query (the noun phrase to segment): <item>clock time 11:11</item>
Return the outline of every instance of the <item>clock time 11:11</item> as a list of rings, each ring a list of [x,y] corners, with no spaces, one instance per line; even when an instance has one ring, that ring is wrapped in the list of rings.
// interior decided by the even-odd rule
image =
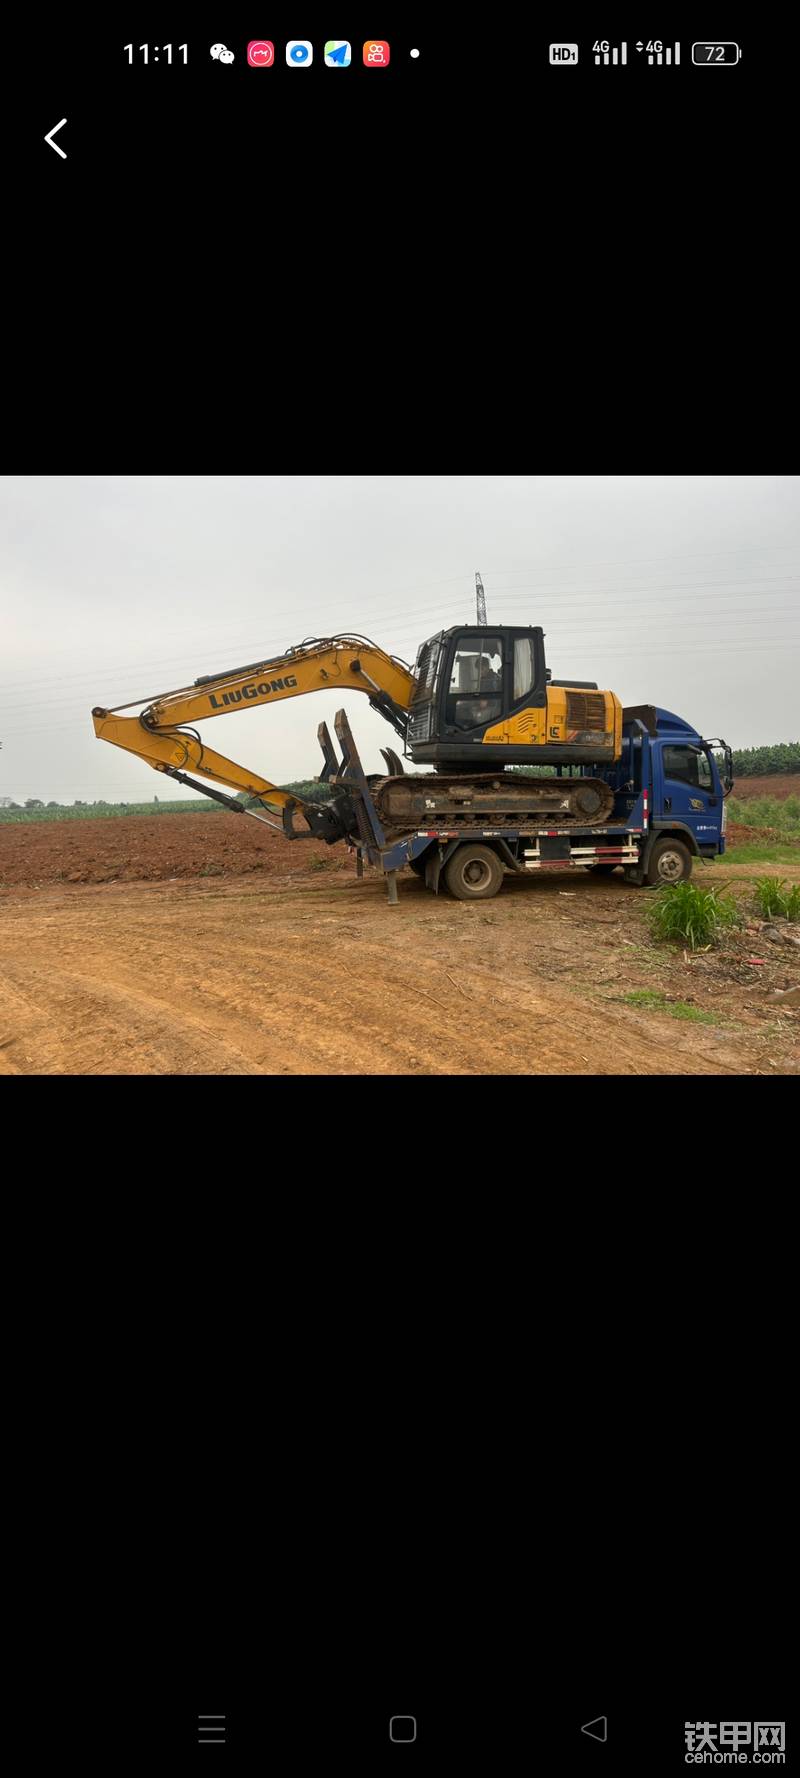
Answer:
[[[153,60],[157,62],[162,54],[168,63],[172,64],[173,54],[173,47],[171,43],[160,47],[153,47]],[[145,64],[149,62],[150,45],[145,44],[138,46],[138,52],[142,57]],[[188,59],[188,45],[184,44],[177,47],[177,57],[182,56],[185,65]],[[134,60],[134,46],[130,44],[123,47],[128,56],[131,66]]]

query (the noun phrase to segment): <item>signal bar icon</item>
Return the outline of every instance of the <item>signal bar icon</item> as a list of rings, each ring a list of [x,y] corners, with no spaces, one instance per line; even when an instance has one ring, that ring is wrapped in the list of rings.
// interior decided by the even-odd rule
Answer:
[[[648,63],[659,65],[672,65],[673,57],[673,51],[669,46],[665,46],[659,41],[649,41],[646,46]],[[680,65],[680,43],[674,43],[674,65]],[[636,49],[640,53],[646,48],[642,42],[637,42]]]
[[[606,40],[597,40],[593,46],[595,65],[627,65],[627,42],[617,46],[610,45]]]

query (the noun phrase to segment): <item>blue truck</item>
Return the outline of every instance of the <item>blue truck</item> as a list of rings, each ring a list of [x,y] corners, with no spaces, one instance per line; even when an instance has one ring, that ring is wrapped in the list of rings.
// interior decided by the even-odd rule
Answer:
[[[614,792],[613,812],[602,825],[559,825],[555,818],[546,826],[496,827],[474,807],[467,808],[445,827],[431,821],[400,835],[383,830],[344,710],[334,721],[343,756],[338,763],[324,724],[319,731],[327,766],[322,776],[351,797],[354,816],[353,844],[359,877],[366,861],[386,874],[389,902],[397,904],[397,873],[408,865],[437,894],[441,881],[457,900],[487,900],[499,892],[506,874],[583,868],[607,874],[620,867],[627,882],[637,886],[670,884],[689,878],[695,857],[709,861],[725,851],[726,799],[733,787],[732,748],[722,739],[704,740],[691,724],[664,708],[644,705],[623,710],[622,753],[614,765],[586,767],[587,776],[602,777]],[[725,759],[721,776],[715,752]],[[574,784],[575,766],[564,769]]]

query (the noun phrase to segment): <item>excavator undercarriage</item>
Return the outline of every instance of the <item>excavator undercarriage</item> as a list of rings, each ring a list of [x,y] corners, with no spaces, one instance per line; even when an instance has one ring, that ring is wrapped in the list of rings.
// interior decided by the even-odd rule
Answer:
[[[371,791],[377,812],[387,834],[444,823],[448,828],[474,826],[477,817],[483,825],[502,826],[553,821],[560,826],[601,824],[613,812],[614,794],[610,787],[601,779],[523,776],[499,773],[445,777],[438,773],[371,779]]]
[[[614,794],[602,779],[544,777],[497,773],[444,777],[440,774],[405,774],[398,756],[390,749],[382,750],[391,776],[364,775],[344,711],[336,717],[336,729],[344,757],[339,765],[326,724],[320,724],[318,734],[325,762],[320,781],[331,784],[331,801],[319,809],[319,817],[303,805],[302,820],[330,842],[337,836],[368,842],[372,837],[365,824],[365,803],[369,804],[387,844],[414,831],[445,828],[451,836],[460,828],[516,828],[549,824],[565,827],[601,825],[613,812]],[[285,811],[284,829],[288,837],[301,837],[293,821],[300,808]],[[350,795],[350,789],[360,785],[362,794]],[[327,819],[327,832],[316,825]]]

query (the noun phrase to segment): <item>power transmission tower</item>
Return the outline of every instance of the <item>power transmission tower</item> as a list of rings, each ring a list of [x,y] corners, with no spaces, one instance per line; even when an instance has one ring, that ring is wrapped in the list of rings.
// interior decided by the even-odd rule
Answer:
[[[477,623],[480,626],[486,627],[487,622],[487,618],[485,596],[482,579],[480,574],[476,573]]]

